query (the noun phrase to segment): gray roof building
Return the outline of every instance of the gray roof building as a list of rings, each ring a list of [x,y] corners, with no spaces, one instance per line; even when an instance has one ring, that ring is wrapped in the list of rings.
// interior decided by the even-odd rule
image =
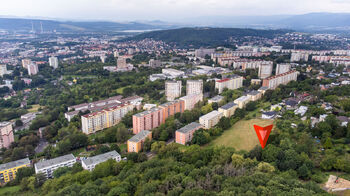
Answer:
[[[97,165],[98,164],[106,161],[110,159],[116,159],[116,157],[121,157],[119,153],[115,151],[112,151],[102,154],[91,157],[86,158],[88,159],[83,159],[82,162],[84,164],[87,166],[93,165]]]
[[[26,159],[22,159],[6,163],[0,165],[0,171],[9,169],[20,166],[25,165],[29,165],[30,163],[30,162],[29,158],[24,158]]]
[[[186,133],[192,130],[197,129],[201,127],[202,127],[202,125],[196,122],[193,122],[189,124],[177,130],[177,131],[182,133]]]
[[[147,130],[142,130],[142,131],[135,135],[131,138],[130,137],[129,141],[134,142],[138,142],[143,139],[147,137],[151,132]]]
[[[35,164],[35,169],[38,170],[45,168],[46,168],[66,162],[71,161],[76,159],[73,154],[70,154],[62,156],[56,158],[47,160],[41,161]]]
[[[227,110],[237,105],[237,104],[233,102],[230,102],[220,107],[221,108],[225,110]]]

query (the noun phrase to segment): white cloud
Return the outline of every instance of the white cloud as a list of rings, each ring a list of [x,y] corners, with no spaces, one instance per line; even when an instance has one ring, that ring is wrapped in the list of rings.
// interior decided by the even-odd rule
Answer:
[[[291,14],[300,14],[312,12],[348,12],[350,9],[350,2],[347,0],[29,0],[2,0],[0,8],[0,15],[31,16],[39,16],[57,18],[80,19],[129,20],[150,20],[157,19],[164,20],[173,19],[173,20],[192,17],[218,15],[224,16],[229,15],[268,15]]]

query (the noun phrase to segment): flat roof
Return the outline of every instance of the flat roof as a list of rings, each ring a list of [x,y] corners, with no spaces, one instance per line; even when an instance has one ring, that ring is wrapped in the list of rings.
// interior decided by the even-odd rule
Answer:
[[[200,127],[202,127],[202,125],[196,122],[193,122],[189,124],[177,130],[177,131],[182,133],[186,133],[192,130],[196,129]]]
[[[246,101],[247,99],[251,99],[247,96],[242,96],[238,98],[234,101]]]
[[[255,90],[252,91],[247,94],[250,95],[255,95],[260,94],[260,92]]]
[[[220,107],[221,108],[225,110],[229,109],[237,105],[237,104],[233,102],[230,102]]]
[[[162,109],[158,107],[154,107],[149,110],[144,111],[136,114],[134,114],[134,116],[141,117],[156,111],[158,111]]]
[[[142,131],[135,135],[131,138],[130,137],[129,141],[134,142],[138,142],[146,137],[147,137],[147,134],[148,136],[151,132],[147,130],[142,130]]]
[[[75,156],[74,158],[73,154],[69,154],[67,155],[61,156],[56,158],[47,160],[41,161],[35,164],[35,168],[37,169],[41,169],[49,167],[55,165],[65,162],[73,160],[75,160]]]
[[[29,158],[25,158],[23,159],[22,159],[6,163],[0,165],[0,171],[6,170],[9,169],[20,166],[25,165],[31,164],[30,163],[30,162]]]
[[[88,166],[91,165],[95,165],[106,161],[110,159],[112,159],[116,157],[120,156],[120,154],[114,150],[115,151],[112,151],[102,154],[91,157],[86,158],[88,159],[84,159],[81,161],[85,163],[84,164]]]
[[[221,112],[219,112],[216,110],[213,111],[207,114],[200,117],[201,118],[205,120],[208,120],[213,118],[221,114]]]
[[[215,101],[217,101],[224,98],[223,96],[218,95],[216,96],[211,98],[210,100]]]
[[[7,126],[11,124],[11,122],[3,121],[5,122],[0,122],[0,128],[6,127]]]

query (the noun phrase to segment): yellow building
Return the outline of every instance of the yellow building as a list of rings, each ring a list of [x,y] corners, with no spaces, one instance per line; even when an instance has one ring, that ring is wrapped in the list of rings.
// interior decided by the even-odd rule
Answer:
[[[131,138],[127,141],[127,148],[128,152],[138,152],[142,150],[144,141],[148,138],[151,140],[152,138],[152,132],[145,130],[143,130]]]
[[[223,114],[223,116],[224,116],[228,118],[234,115],[235,111],[238,107],[238,105],[232,102],[229,103],[225,105],[224,105],[217,110]]]
[[[24,158],[26,159],[23,159],[7,163],[3,164],[0,165],[0,183],[3,184],[15,179],[17,171],[20,168],[26,167],[30,167],[30,161],[28,158]]]

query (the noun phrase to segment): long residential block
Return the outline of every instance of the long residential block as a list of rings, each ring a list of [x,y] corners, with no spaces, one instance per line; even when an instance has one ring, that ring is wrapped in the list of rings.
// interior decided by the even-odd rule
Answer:
[[[42,173],[44,174],[46,178],[53,178],[53,172],[59,168],[64,167],[72,167],[76,162],[76,158],[72,155],[74,154],[70,154],[62,156],[56,158],[42,161],[39,162],[34,165],[36,175],[37,174]]]
[[[263,87],[267,87],[270,89],[274,89],[278,87],[278,86],[282,84],[286,84],[290,82],[291,81],[296,81],[297,79],[298,72],[295,70],[294,70],[278,75],[269,77],[263,80],[263,84],[262,85]]]
[[[204,127],[202,125],[196,122],[193,122],[185,126],[180,129],[178,129],[175,133],[176,138],[175,139],[176,143],[177,143],[181,144],[186,145],[186,143],[191,141],[193,137],[194,132],[199,129]]]
[[[228,103],[222,106],[217,110],[223,114],[223,116],[224,116],[228,118],[234,115],[235,111],[238,107],[239,106],[235,103],[233,102],[229,102],[231,103]]]
[[[216,110],[213,111],[207,114],[202,116],[199,118],[199,122],[205,129],[209,129],[215,126],[220,120],[223,115],[222,113]]]
[[[3,184],[8,182],[16,178],[16,174],[18,170],[19,169],[25,167],[30,167],[31,162],[30,161],[28,158],[24,158],[26,159],[23,159],[6,163],[0,165],[0,184]]]
[[[152,139],[152,132],[151,132],[147,130],[143,130],[139,132],[139,133],[135,135],[127,141],[127,148],[128,152],[139,152],[141,151],[143,147],[144,142],[148,137],[151,141]]]
[[[112,151],[102,154],[91,157],[86,158],[81,161],[82,165],[82,167],[86,170],[92,171],[96,166],[97,165],[106,161],[110,159],[112,159],[118,162],[121,161],[121,156],[118,152],[114,151]]]
[[[231,78],[221,79],[223,80],[217,80],[215,83],[215,89],[218,89],[218,92],[221,93],[222,93],[225,88],[232,90],[240,88],[243,86],[243,77],[241,76],[236,75]]]

